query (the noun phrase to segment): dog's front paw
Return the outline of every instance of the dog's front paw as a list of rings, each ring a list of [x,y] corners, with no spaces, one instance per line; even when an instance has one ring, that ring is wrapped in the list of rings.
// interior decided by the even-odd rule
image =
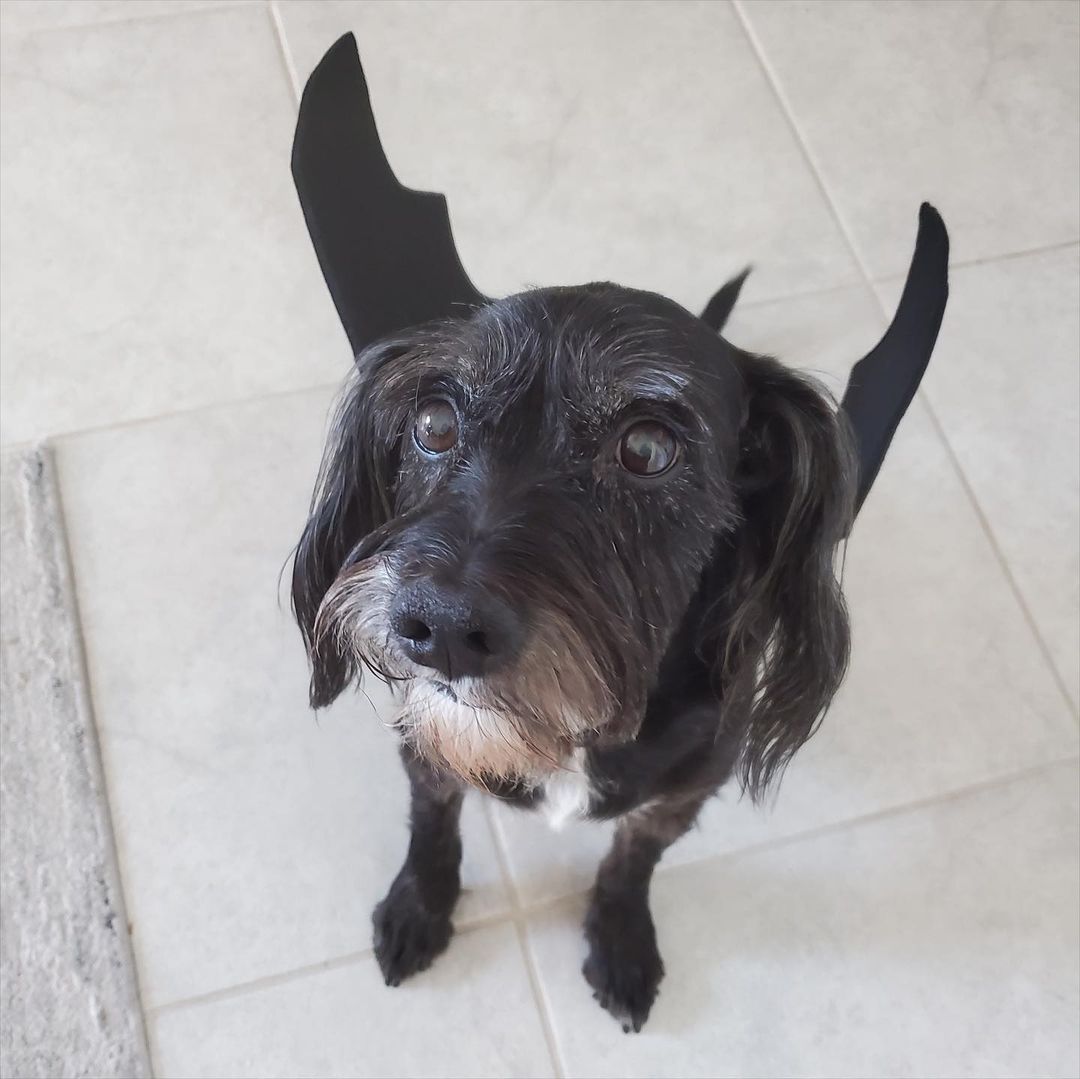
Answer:
[[[431,911],[422,901],[415,879],[407,869],[402,869],[386,896],[373,911],[374,951],[385,982],[389,986],[397,986],[405,979],[427,968],[447,948],[453,932],[450,911]]]
[[[665,971],[657,946],[654,925],[645,898],[611,901],[594,898],[586,918],[585,932],[589,953],[583,966],[583,973],[600,1005],[621,1022],[624,1032],[641,1031],[657,995]]]

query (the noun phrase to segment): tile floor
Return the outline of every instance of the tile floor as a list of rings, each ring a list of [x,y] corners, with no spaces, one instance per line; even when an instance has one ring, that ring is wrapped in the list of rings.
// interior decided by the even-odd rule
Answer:
[[[265,3],[261,1],[0,3],[1,428],[5,445],[52,437],[58,457],[90,678],[156,1071],[160,1076],[503,1075],[1078,1075],[1079,460],[1078,4],[1062,3]],[[404,852],[405,792],[379,691],[340,702],[315,722],[306,708],[304,659],[277,582],[304,515],[334,384],[348,367],[346,349],[304,232],[287,171],[297,79],[345,29],[356,30],[386,147],[404,182],[447,192],[465,265],[486,292],[605,276],[667,292],[693,308],[745,261],[757,267],[729,330],[734,340],[839,380],[882,330],[911,247],[918,201],[932,198],[950,224],[955,258],[952,299],[934,362],[851,542],[845,575],[857,630],[853,671],[821,733],[799,757],[771,814],[722,795],[665,862],[653,892],[668,978],[646,1033],[628,1038],[592,1004],[580,976],[579,914],[606,831],[580,824],[557,836],[536,821],[471,800],[466,819],[466,887],[455,945],[433,970],[394,992],[382,987],[369,950],[369,913]]]

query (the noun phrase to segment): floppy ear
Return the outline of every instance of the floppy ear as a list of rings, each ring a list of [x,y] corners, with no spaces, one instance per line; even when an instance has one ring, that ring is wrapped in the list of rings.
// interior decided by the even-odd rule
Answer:
[[[740,779],[755,800],[760,799],[797,750],[812,734],[844,677],[849,655],[849,623],[833,564],[836,547],[848,532],[853,512],[856,473],[853,446],[846,422],[823,387],[770,359],[742,354],[739,363],[748,391],[740,442],[739,492],[741,523],[720,550],[724,586],[710,613],[717,677],[724,689],[725,707],[739,710],[745,732],[740,761]]]
[[[400,430],[388,425],[388,417],[375,407],[375,386],[381,369],[407,350],[407,343],[392,341],[374,346],[358,356],[356,369],[343,390],[332,421],[309,512],[309,517],[295,552],[292,579],[292,606],[312,664],[310,698],[313,708],[327,706],[349,684],[355,673],[355,661],[332,640],[316,641],[315,622],[322,600],[342,569],[353,561],[362,542],[392,517],[391,498],[400,458]]]

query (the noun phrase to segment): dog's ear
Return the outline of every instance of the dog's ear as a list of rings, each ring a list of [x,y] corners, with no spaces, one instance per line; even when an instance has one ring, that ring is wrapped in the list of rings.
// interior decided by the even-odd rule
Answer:
[[[739,773],[744,787],[758,800],[814,730],[844,677],[849,654],[849,620],[834,569],[835,550],[850,528],[854,505],[855,461],[851,436],[823,387],[767,358],[741,354],[738,361],[747,390],[741,433],[738,478],[741,523],[721,544],[713,577],[717,581],[706,629],[718,681],[723,687],[725,706],[744,710],[745,735]]]
[[[364,540],[392,518],[392,490],[399,468],[401,432],[395,420],[377,407],[376,386],[383,370],[409,350],[408,342],[392,341],[373,346],[358,357],[355,370],[346,385],[334,413],[305,528],[296,549],[292,578],[292,606],[312,664],[310,700],[315,709],[330,704],[352,680],[356,663],[333,639],[316,639],[315,627],[318,611],[327,592],[346,564],[354,561]]]

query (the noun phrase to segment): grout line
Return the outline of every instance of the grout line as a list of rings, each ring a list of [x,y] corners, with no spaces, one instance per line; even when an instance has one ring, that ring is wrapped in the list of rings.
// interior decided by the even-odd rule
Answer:
[[[955,271],[990,265],[997,263],[1038,257],[1042,255],[1065,251],[1080,247],[1080,239],[1009,251],[996,254],[949,260],[949,271]],[[876,288],[880,286],[901,283],[905,280],[905,270],[880,274],[872,277],[869,282]]]
[[[282,59],[291,85],[294,101],[298,104],[301,96],[299,79],[291,49],[288,44],[282,16],[276,0],[269,0],[268,7],[272,23],[274,27]]]
[[[37,436],[22,443],[4,444],[2,448],[6,450],[12,445],[31,445],[37,442],[46,442],[55,445],[85,437],[178,419],[184,419],[201,414],[272,401],[287,396],[339,390],[348,374],[347,369],[339,379],[302,386],[265,391],[240,397],[202,403],[166,412],[125,419]]]
[[[1069,713],[1075,721],[1080,722],[1080,713],[1077,702],[1073,701],[1047,643],[1037,623],[1005,554],[952,445],[925,389],[919,389],[918,395],[960,481],[961,485],[981,526],[1008,585],[1033,636],[1038,649],[1063,700]],[[883,306],[878,298],[879,307]]]
[[[482,807],[492,839],[500,871],[511,905],[511,917],[516,932],[521,953],[556,1079],[564,1079],[566,1071],[559,1047],[551,1011],[534,956],[526,924],[526,909],[522,904],[510,866],[501,827],[494,816],[494,801],[485,797]]]
[[[549,1001],[541,979],[525,921],[515,918],[513,923],[517,934],[522,956],[537,1009],[552,1064],[555,1079],[564,1079],[567,1073],[558,1042]]]
[[[817,287],[803,291],[796,291],[750,299],[740,298],[736,310],[740,311],[829,296],[858,289],[866,290],[866,285],[870,284],[872,292],[878,285],[886,285],[904,281],[905,271],[896,271],[868,278],[865,273],[858,279]],[[976,256],[965,259],[949,259],[949,269],[953,271],[1010,260],[1027,258],[1064,250],[1080,246],[1080,240],[1071,240],[1058,243],[986,256]],[[887,326],[890,316],[889,312],[880,302],[876,304],[885,316]]]
[[[190,1007],[230,1000],[246,994],[292,982],[312,975],[347,967],[373,955],[372,948],[365,948],[326,960],[255,978],[219,989],[174,1000],[152,1007],[148,1013],[155,1019],[164,1014]]]
[[[745,0],[730,0],[762,71],[771,86],[791,132],[796,141],[832,216],[878,308],[888,322],[892,318],[881,299],[859,249],[854,236],[824,180],[824,172],[797,123],[794,112],[777,74],[771,66],[744,10]],[[947,456],[1017,603],[1070,715],[1079,722],[1078,704],[1072,700],[1046,642],[1034,618],[1001,546],[924,387],[920,387],[916,394],[927,409],[931,423],[943,445]],[[1073,241],[1057,246],[1070,247]]]
[[[1080,752],[1074,749],[1067,754],[1002,775],[992,777],[949,790],[869,812],[859,816],[832,822],[801,832],[685,863],[666,866],[667,873],[712,860],[735,860],[745,855],[751,855],[795,845],[801,842],[840,833],[856,827],[868,826],[887,820],[919,812],[940,805],[945,805],[1025,781],[1037,775],[1074,762],[1080,762]],[[661,872],[666,871],[661,862]]]
[[[154,1018],[174,1011],[233,999],[244,995],[356,964],[374,957],[373,947],[365,947],[345,954],[254,978],[217,989],[168,1001],[148,1009],[148,1014]],[[459,927],[455,926],[455,937],[463,936],[507,922],[512,917],[507,912],[499,912],[478,917]]]
[[[1080,246],[1080,238],[1022,249],[1012,250],[997,254],[977,256],[961,259],[950,259],[949,265],[951,269],[958,269],[988,264],[996,262],[1027,258]],[[885,275],[874,280],[880,282],[903,277],[905,272],[901,271],[897,274]]]
[[[731,4],[761,70],[779,104],[787,125],[809,168],[814,182],[819,191],[847,246],[864,283],[869,287],[871,279],[852,232],[841,214],[826,185],[823,172],[796,122],[794,112],[783,90],[779,78],[766,58],[763,47],[753,30],[743,8],[744,0],[731,0]]]
[[[711,863],[735,861],[840,833],[856,828],[911,814],[1011,785],[1069,763],[1080,762],[1080,753],[1073,751],[1064,756],[941,793],[926,796],[913,801],[887,807],[858,816],[832,822],[758,843],[677,863],[659,863],[655,878],[665,878],[682,871]],[[524,908],[523,913],[532,916],[581,898],[589,893],[587,889],[578,889],[540,900]]]

